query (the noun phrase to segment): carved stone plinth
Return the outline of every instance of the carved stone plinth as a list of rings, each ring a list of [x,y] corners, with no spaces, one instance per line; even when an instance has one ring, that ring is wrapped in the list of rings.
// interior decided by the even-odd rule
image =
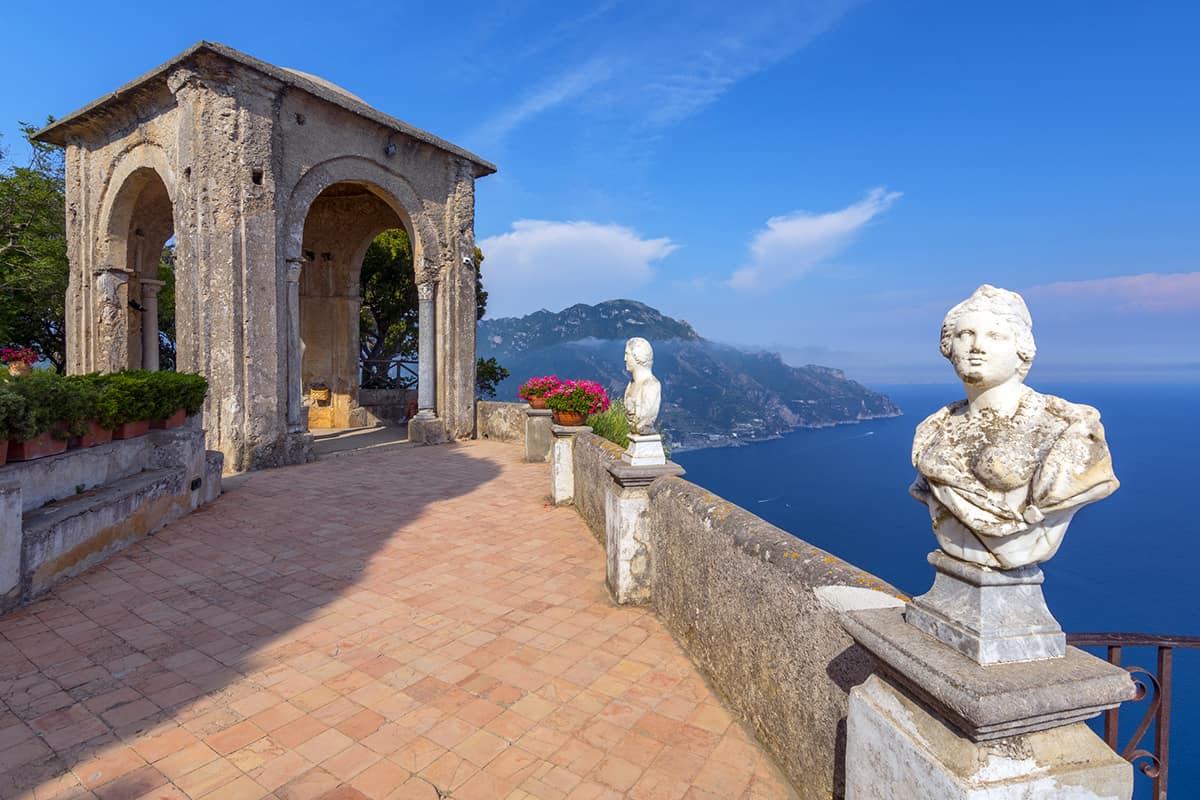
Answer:
[[[952,558],[939,550],[929,554],[928,559],[937,572],[931,591],[913,599],[906,615],[908,623],[954,648],[981,664],[997,664],[1059,658],[1066,654],[1066,636],[1046,605],[1041,586],[1045,577],[1039,567],[1031,565],[1009,570],[994,569]]]
[[[926,703],[945,721],[973,741],[982,742],[1084,721],[1135,696],[1135,687],[1127,671],[1071,646],[1063,657],[1057,659],[984,666],[905,621],[899,608],[847,612],[841,619],[843,627],[856,642],[875,657],[882,675]]]
[[[680,476],[684,474],[683,468],[672,462],[651,466],[634,466],[614,463],[607,468],[613,479],[606,492],[606,546],[607,568],[606,582],[616,601],[623,604],[648,602],[650,598],[653,556],[646,524],[646,512],[649,501],[648,487],[656,478],[668,475]]]
[[[551,459],[552,501],[557,505],[566,505],[573,502],[574,494],[574,446],[576,437],[582,433],[589,433],[593,430],[587,426],[568,426],[552,425],[551,430],[553,438]]]
[[[657,434],[640,435],[636,434],[630,434],[627,449],[622,455],[622,459],[625,464],[632,466],[652,466],[663,465],[667,463],[661,435]]]
[[[1132,793],[1132,765],[1113,752],[1083,722],[983,743],[972,741],[944,723],[939,716],[907,692],[878,676],[851,690],[848,704],[845,785],[845,800],[876,800],[880,798],[937,798],[941,800],[1029,800],[1033,798],[1072,798],[1076,800],[1128,800]]]

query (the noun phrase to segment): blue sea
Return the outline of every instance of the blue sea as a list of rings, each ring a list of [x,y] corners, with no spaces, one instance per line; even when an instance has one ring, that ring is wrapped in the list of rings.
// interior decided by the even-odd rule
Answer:
[[[1200,635],[1194,546],[1200,533],[1194,503],[1200,491],[1200,424],[1200,385],[1039,384],[1031,379],[1032,388],[1099,408],[1121,488],[1109,498],[1084,508],[1075,516],[1058,555],[1044,566],[1046,600],[1066,632],[1130,632]],[[889,395],[906,413],[902,417],[793,433],[779,439],[741,447],[680,452],[673,458],[689,471],[686,477],[789,532],[888,581],[907,594],[927,591],[934,576],[925,556],[935,545],[926,508],[910,498],[906,490],[915,475],[909,457],[913,430],[925,416],[962,396],[961,385],[872,386]],[[1175,650],[1169,787],[1173,798],[1200,796],[1200,650]],[[1154,669],[1155,651],[1132,649],[1125,652],[1124,663]],[[1121,728],[1131,733],[1146,704],[1125,704]],[[1136,797],[1149,797],[1149,779],[1138,776]],[[1153,730],[1141,742],[1145,749],[1153,745]]]

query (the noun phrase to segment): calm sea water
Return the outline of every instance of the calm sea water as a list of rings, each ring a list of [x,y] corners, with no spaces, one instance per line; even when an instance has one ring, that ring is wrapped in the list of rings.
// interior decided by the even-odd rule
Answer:
[[[1046,601],[1066,631],[1119,631],[1200,635],[1194,546],[1200,533],[1194,502],[1200,490],[1200,424],[1200,385],[1066,385],[1030,383],[1035,389],[1099,408],[1121,487],[1114,495],[1077,513],[1057,556],[1044,567]],[[962,396],[961,386],[873,386],[889,395],[906,412],[904,417],[790,434],[782,439],[741,447],[678,453],[674,458],[689,471],[686,477],[797,536],[880,577],[909,594],[923,593],[934,576],[924,557],[935,546],[926,509],[906,494],[914,473],[909,459],[913,429],[926,415]],[[1175,651],[1170,789],[1172,797],[1200,796],[1200,650]],[[1130,650],[1124,662],[1154,668],[1154,651]],[[1134,724],[1141,708],[1128,704],[1122,727]],[[1148,796],[1145,778],[1138,780],[1140,796]]]

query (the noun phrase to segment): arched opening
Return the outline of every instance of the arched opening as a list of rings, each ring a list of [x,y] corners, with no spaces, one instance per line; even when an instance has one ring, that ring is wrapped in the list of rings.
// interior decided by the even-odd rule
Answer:
[[[142,167],[131,172],[120,189],[109,220],[109,251],[112,267],[123,270],[127,276],[125,318],[125,354],[110,368],[157,369],[174,367],[174,255],[173,240],[174,226],[172,201],[164,181],[154,168]]]
[[[416,364],[416,291],[410,232],[405,222],[372,186],[355,182],[338,182],[323,190],[312,202],[303,226],[303,267],[300,274],[299,293],[302,387],[309,429],[361,427],[379,418],[400,421],[406,417],[409,391],[415,400]]]

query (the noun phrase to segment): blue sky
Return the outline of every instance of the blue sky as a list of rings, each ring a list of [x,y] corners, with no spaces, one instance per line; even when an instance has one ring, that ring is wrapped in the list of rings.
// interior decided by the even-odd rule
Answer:
[[[384,111],[467,147],[500,166],[478,185],[477,226],[494,316],[633,296],[690,322],[709,338],[781,350],[794,363],[826,363],[872,383],[950,379],[949,366],[937,356],[937,331],[943,311],[984,281],[1023,292],[1034,316],[1040,354],[1031,378],[1200,379],[1200,15],[1197,3],[789,2],[781,3],[666,3],[341,4],[123,3],[120,7],[66,2],[50,13],[23,4],[4,13],[7,46],[0,53],[0,131],[14,161],[24,159],[15,121],[63,115],[157,65],[201,38],[219,41],[270,62],[319,75],[354,92]]]

